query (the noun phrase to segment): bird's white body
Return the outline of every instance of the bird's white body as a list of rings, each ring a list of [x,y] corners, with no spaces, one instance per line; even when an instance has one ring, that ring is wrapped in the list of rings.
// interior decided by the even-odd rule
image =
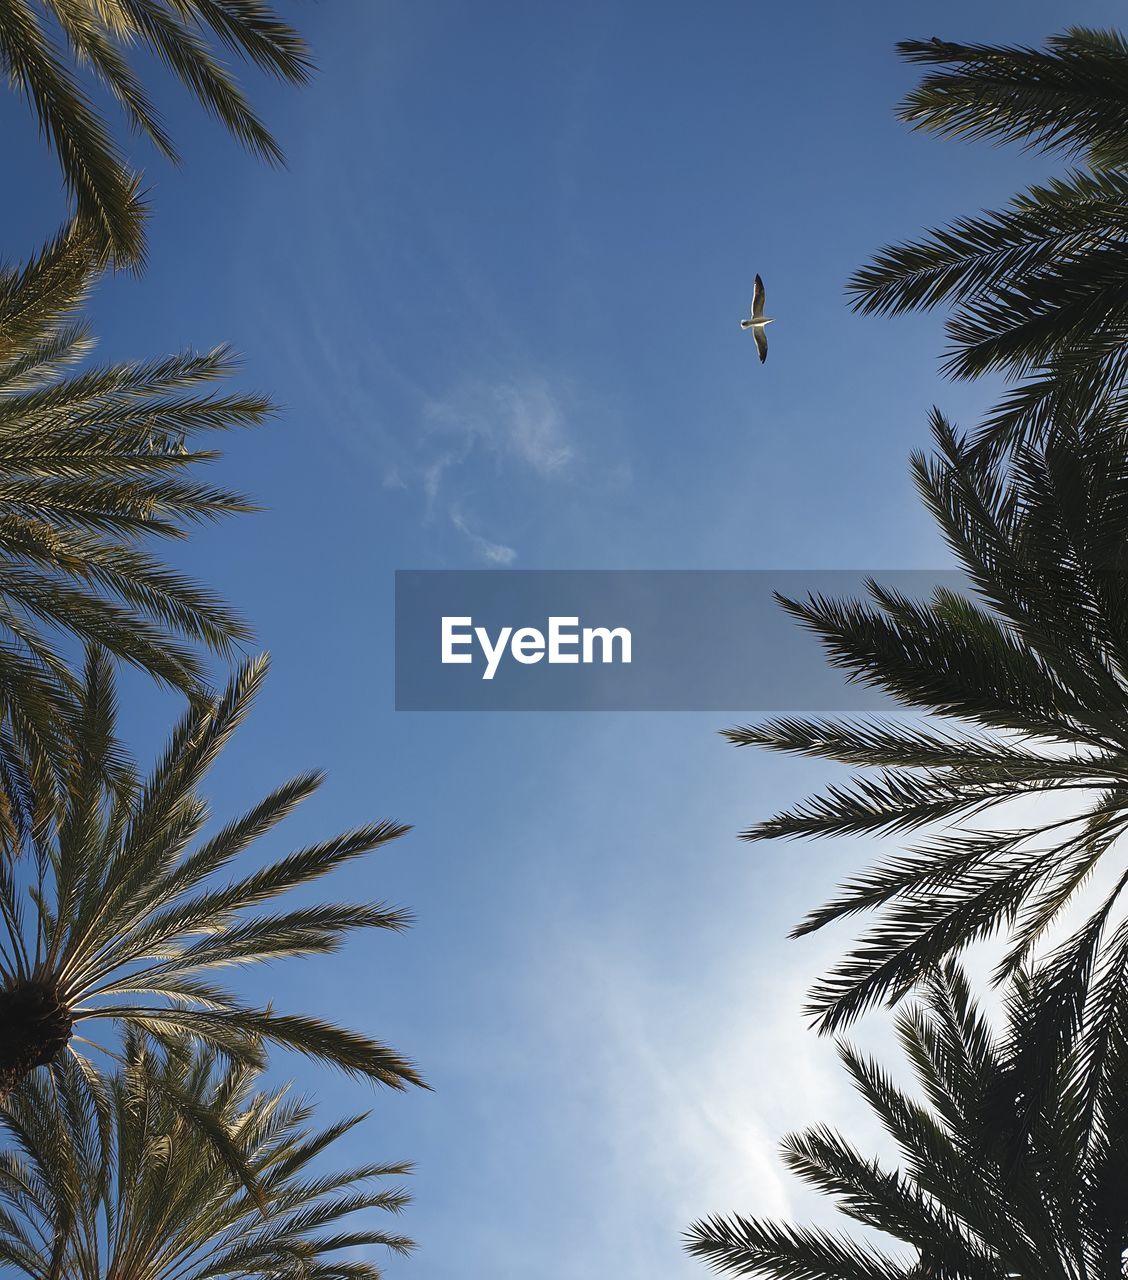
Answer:
[[[741,330],[752,329],[761,364],[766,360],[767,350],[766,326],[774,322],[773,318],[763,315],[765,292],[761,277],[757,274],[755,278],[753,297],[750,316],[740,321]]]

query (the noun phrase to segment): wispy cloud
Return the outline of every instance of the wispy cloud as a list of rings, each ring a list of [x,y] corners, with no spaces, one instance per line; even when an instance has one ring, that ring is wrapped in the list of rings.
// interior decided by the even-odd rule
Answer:
[[[574,450],[567,433],[562,412],[559,405],[543,382],[534,382],[522,388],[508,383],[494,389],[494,396],[501,410],[500,419],[506,443],[513,453],[542,476],[559,472],[568,467],[574,456]]]
[[[445,472],[468,461],[475,454],[493,457],[498,464],[513,462],[543,478],[564,473],[576,457],[560,398],[543,378],[532,376],[492,384],[470,384],[441,399],[428,401],[424,410],[424,425],[431,438],[453,442],[428,464],[426,476],[435,493]]]
[[[513,563],[517,555],[516,550],[509,546],[491,541],[479,534],[468,525],[460,510],[456,507],[452,507],[449,514],[452,525],[470,540],[480,557],[488,563],[503,567]]]
[[[528,375],[491,383],[471,382],[440,398],[424,398],[421,409],[421,431],[415,443],[414,456],[399,459],[385,484],[421,491],[424,501],[424,520],[429,522],[444,511],[452,526],[468,540],[484,563],[505,567],[517,558],[516,548],[485,536],[462,507],[467,491],[483,482],[483,467],[511,484],[566,481],[578,456],[561,397],[542,376]]]

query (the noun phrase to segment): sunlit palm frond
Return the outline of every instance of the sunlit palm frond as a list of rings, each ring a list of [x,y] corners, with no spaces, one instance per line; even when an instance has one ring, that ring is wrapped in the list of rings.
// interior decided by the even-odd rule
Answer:
[[[249,149],[275,164],[282,159],[278,144],[254,111],[219,52],[224,50],[280,79],[300,85],[313,68],[301,37],[260,0],[0,0],[0,69],[31,106],[42,134],[56,153],[78,214],[120,265],[139,265],[144,253],[143,206],[137,195],[137,182],[109,128],[83,84],[88,79],[111,96],[135,131],[148,137],[163,155],[176,160],[176,149],[134,67],[138,52],[164,64],[207,110]]]
[[[10,1150],[0,1157],[1,1255],[13,1272],[39,1280],[95,1280],[142,1273],[149,1280],[207,1280],[212,1277],[296,1280],[347,1273],[361,1280],[378,1280],[382,1257],[409,1253],[412,1241],[380,1225],[386,1214],[399,1214],[410,1199],[399,1180],[411,1171],[407,1164],[374,1163],[341,1168],[325,1163],[339,1141],[364,1117],[353,1117],[322,1128],[314,1124],[312,1106],[286,1088],[267,1089],[254,1069],[219,1062],[214,1056],[182,1047],[166,1055],[152,1054],[136,1036],[127,1038],[120,1069],[103,1084],[85,1074],[73,1056],[26,1082],[0,1108],[0,1125]],[[250,1179],[230,1167],[219,1146],[228,1145]]]
[[[78,223],[62,233],[26,266],[0,270],[0,717],[5,727],[0,769],[29,777],[66,756],[76,688],[56,635],[63,631],[194,696],[204,677],[197,644],[229,657],[250,635],[247,625],[215,594],[162,564],[145,545],[151,538],[184,538],[193,525],[253,508],[242,495],[197,478],[200,467],[218,455],[198,443],[201,436],[262,421],[272,409],[267,399],[246,393],[216,394],[209,387],[232,371],[233,359],[224,348],[148,361],[74,368],[92,345],[79,311],[105,260],[91,231]]]
[[[408,914],[380,903],[273,905],[280,899],[401,836],[407,828],[389,821],[375,822],[305,847],[251,871],[230,875],[233,862],[316,790],[321,776],[309,773],[285,783],[240,816],[205,836],[209,811],[200,789],[211,766],[248,710],[266,671],[264,659],[244,665],[221,696],[194,702],[175,731],[165,754],[144,781],[123,757],[115,734],[112,668],[103,652],[91,649],[81,692],[73,763],[65,778],[66,811],[44,840],[43,854],[35,863],[0,872],[0,1085],[9,1089],[61,1055],[80,1036],[85,1054],[113,1048],[115,1029],[135,1029],[170,1051],[186,1040],[205,1045],[235,1062],[261,1063],[263,1046],[278,1045],[395,1089],[423,1083],[410,1061],[369,1035],[340,1028],[316,1017],[252,1006],[218,983],[223,971],[290,957],[332,953],[357,929],[403,929]]]

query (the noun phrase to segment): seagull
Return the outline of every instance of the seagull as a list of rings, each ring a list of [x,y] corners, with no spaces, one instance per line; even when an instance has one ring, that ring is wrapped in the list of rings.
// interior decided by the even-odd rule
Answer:
[[[750,318],[743,319],[740,323],[741,329],[752,329],[761,364],[765,362],[767,354],[767,343],[765,327],[774,320],[763,315],[765,294],[764,285],[758,273],[755,278]]]

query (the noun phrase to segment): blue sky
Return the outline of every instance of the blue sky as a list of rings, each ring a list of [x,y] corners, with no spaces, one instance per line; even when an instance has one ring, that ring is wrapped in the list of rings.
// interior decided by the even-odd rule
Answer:
[[[303,93],[250,81],[291,162],[283,172],[257,166],[171,87],[158,94],[188,163],[175,172],[139,148],[154,209],[148,273],[104,282],[92,307],[104,357],[128,358],[229,341],[245,355],[242,383],[273,393],[286,412],[268,428],[230,440],[221,478],[253,493],[268,510],[198,536],[176,559],[240,604],[274,659],[264,699],[211,782],[217,816],[245,807],[285,775],[320,765],[328,784],[262,851],[266,854],[380,815],[415,823],[411,836],[339,878],[337,892],[409,904],[419,919],[408,936],[357,939],[339,956],[247,977],[247,990],[370,1030],[417,1058],[436,1093],[384,1097],[287,1060],[277,1065],[333,1108],[373,1107],[351,1155],[417,1161],[407,1228],[422,1248],[391,1276],[644,1280],[705,1274],[679,1251],[678,1234],[695,1214],[733,1210],[824,1215],[781,1174],[773,1144],[791,1126],[831,1120],[866,1141],[873,1131],[797,1010],[804,987],[844,939],[786,942],[787,927],[873,851],[859,844],[750,848],[734,838],[741,826],[826,779],[824,767],[732,750],[713,732],[730,721],[713,715],[398,715],[392,711],[392,572],[397,568],[935,568],[948,562],[907,480],[907,453],[924,444],[931,403],[970,423],[991,392],[939,380],[940,317],[864,318],[847,312],[843,281],[878,246],[1000,199],[1051,168],[1043,160],[911,134],[892,113],[915,76],[892,53],[899,37],[1034,41],[1071,23],[1114,23],[1113,3],[713,4],[704,18],[674,4],[330,3],[279,6],[307,33],[322,71]],[[0,209],[5,257],[19,257],[61,221],[62,196],[22,104],[0,98],[0,122],[21,197]],[[131,679],[130,738],[144,754],[164,737],[174,706]],[[739,326],[758,270],[777,321],[763,369]],[[880,1018],[860,1035],[884,1040]]]

